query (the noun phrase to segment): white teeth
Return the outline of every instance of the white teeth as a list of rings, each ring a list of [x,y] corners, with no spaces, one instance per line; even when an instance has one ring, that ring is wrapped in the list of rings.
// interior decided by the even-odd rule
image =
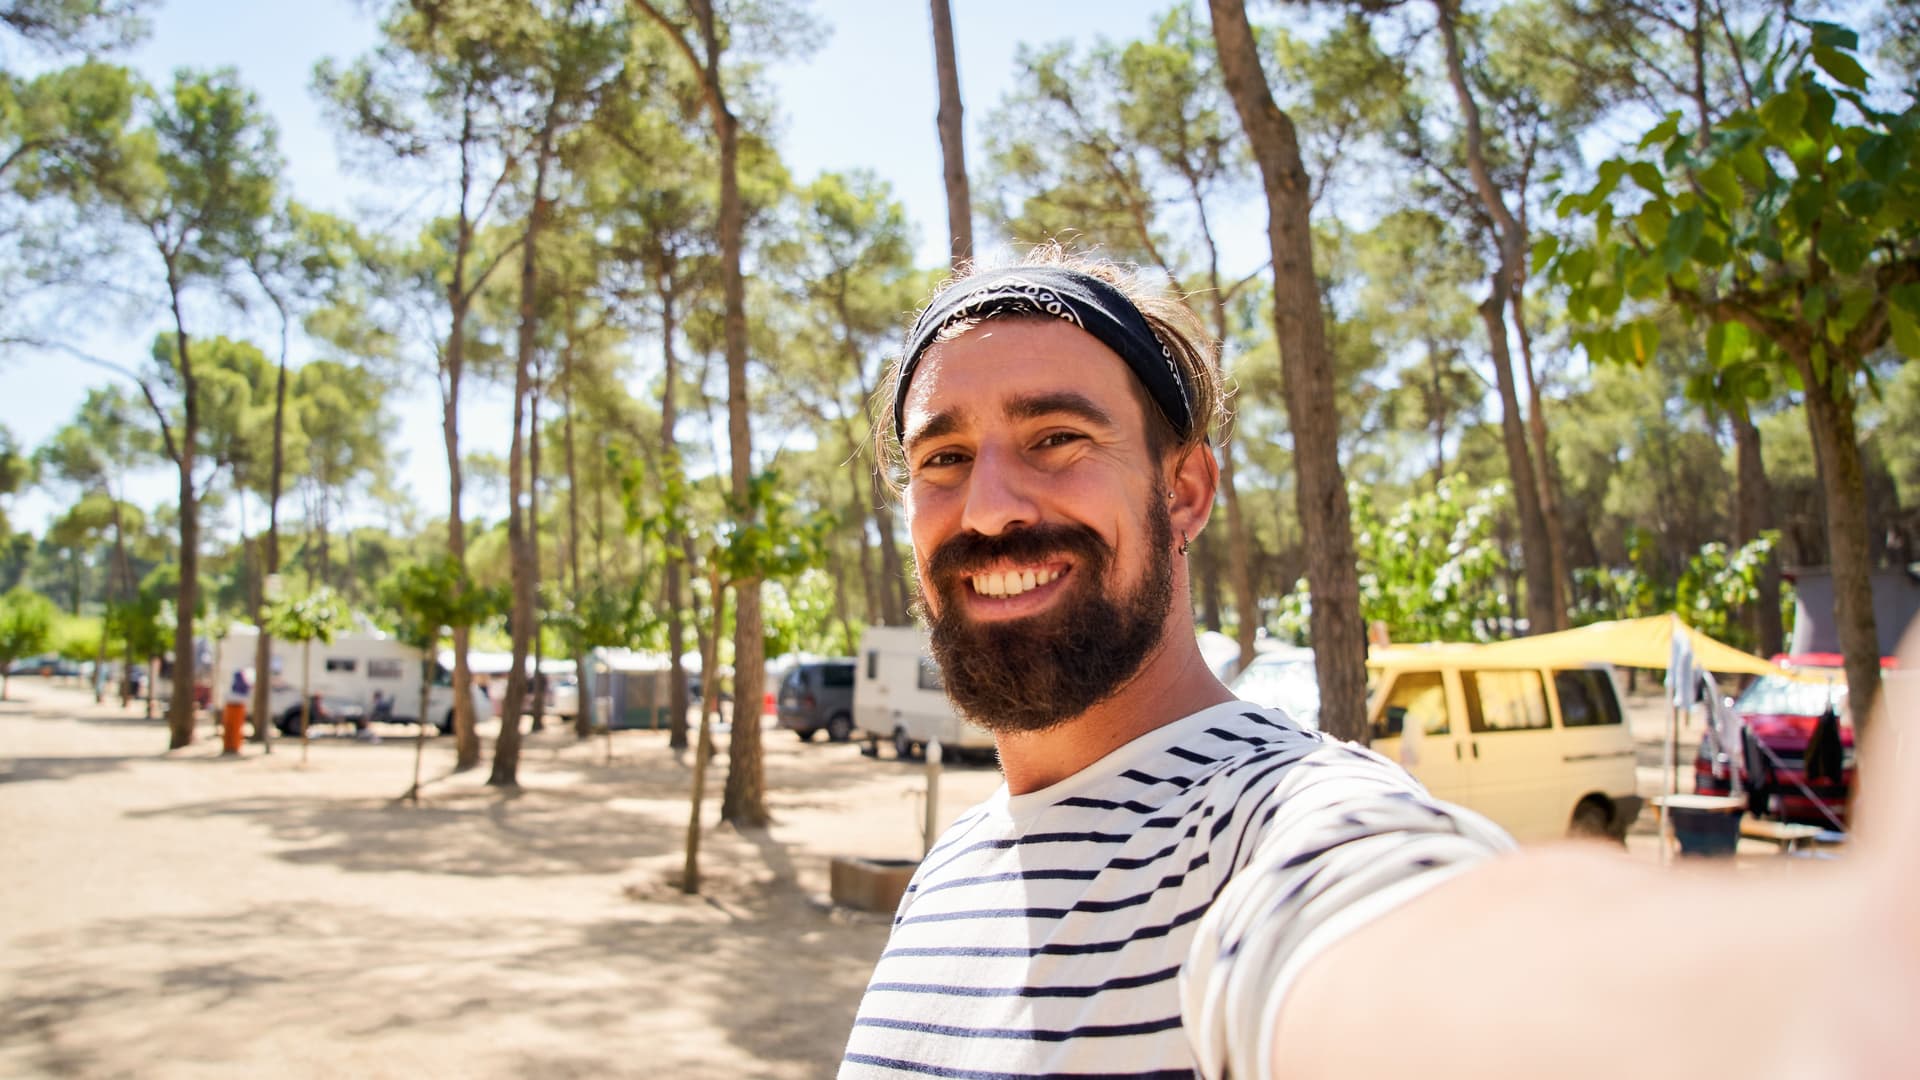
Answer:
[[[1058,571],[1026,569],[1012,572],[998,572],[976,575],[972,579],[974,590],[981,595],[1000,597],[1016,596],[1056,580],[1060,575]]]

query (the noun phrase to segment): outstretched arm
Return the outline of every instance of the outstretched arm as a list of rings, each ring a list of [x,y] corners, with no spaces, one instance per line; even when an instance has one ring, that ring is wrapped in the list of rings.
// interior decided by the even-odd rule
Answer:
[[[1599,850],[1540,850],[1493,859],[1467,869],[1331,944],[1302,970],[1281,1002],[1271,1049],[1272,1075],[1291,1077],[1416,1076],[1695,1077],[1889,1076],[1907,1074],[1920,1056],[1920,744],[1920,634],[1902,648],[1900,672],[1889,674],[1863,766],[1861,828],[1843,861],[1747,872],[1702,868],[1659,871]]]

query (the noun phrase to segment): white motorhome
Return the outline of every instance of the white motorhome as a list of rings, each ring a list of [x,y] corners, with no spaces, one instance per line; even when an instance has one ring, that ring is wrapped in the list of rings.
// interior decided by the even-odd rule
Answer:
[[[865,732],[870,744],[889,738],[899,758],[908,759],[921,755],[928,743],[937,739],[946,753],[987,755],[995,748],[990,733],[960,717],[947,697],[939,669],[931,658],[926,632],[916,627],[871,627],[863,635],[857,669],[853,709],[855,726]]]
[[[423,675],[420,650],[375,632],[338,634],[330,643],[313,642],[310,647],[278,639],[271,641],[269,712],[286,729],[297,730],[303,660],[306,665],[308,686],[332,720],[369,718],[396,723],[416,723]],[[236,626],[216,646],[212,671],[215,700],[226,701],[236,669],[247,672],[250,685],[257,676],[253,671],[258,633],[252,626]],[[453,696],[450,672],[436,662],[434,683],[428,688],[427,721],[443,731],[452,730]],[[491,708],[485,689],[477,685],[470,687],[476,717],[489,716]],[[376,709],[374,695],[379,692],[384,703]]]

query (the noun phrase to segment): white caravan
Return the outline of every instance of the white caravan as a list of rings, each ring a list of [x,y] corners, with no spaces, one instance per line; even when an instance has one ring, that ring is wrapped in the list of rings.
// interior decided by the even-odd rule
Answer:
[[[332,721],[369,718],[396,723],[414,723],[419,706],[422,676],[421,651],[381,634],[349,633],[337,635],[331,643],[313,642],[306,656],[308,685]],[[269,713],[297,731],[304,646],[275,638],[270,644],[271,670]],[[235,670],[247,671],[251,685],[258,632],[252,626],[237,625],[216,646],[212,673],[215,701],[228,701]],[[452,729],[453,694],[450,671],[436,662],[434,684],[429,687],[426,720],[446,732]],[[470,686],[476,718],[491,716],[491,706],[484,687]],[[386,704],[376,711],[373,697],[377,691]]]
[[[901,759],[919,756],[930,741],[939,740],[944,753],[983,755],[994,750],[994,740],[987,731],[960,718],[947,697],[940,672],[930,656],[926,632],[916,627],[871,627],[863,635],[854,691],[854,722],[872,743],[889,738]]]

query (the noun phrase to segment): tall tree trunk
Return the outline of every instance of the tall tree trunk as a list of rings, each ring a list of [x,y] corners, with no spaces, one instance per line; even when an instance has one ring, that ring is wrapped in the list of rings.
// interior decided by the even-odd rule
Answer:
[[[688,745],[688,683],[683,656],[685,645],[685,575],[692,562],[663,553],[663,582],[667,612],[667,642],[669,654],[669,748],[683,751]],[[661,460],[675,460],[677,456],[676,438],[678,365],[675,338],[677,327],[674,289],[662,285],[662,337],[664,384],[661,418]],[[683,537],[676,525],[663,539],[670,548],[683,547]],[[703,686],[714,678],[710,669],[703,668]]]
[[[526,667],[532,641],[536,633],[537,541],[533,535],[538,526],[531,503],[524,507],[522,497],[528,483],[537,486],[537,475],[528,476],[529,443],[537,439],[537,396],[533,376],[538,320],[538,245],[548,209],[545,188],[558,112],[557,101],[549,100],[539,142],[533,179],[533,197],[522,244],[512,432],[509,455],[509,493],[508,538],[512,571],[511,660],[489,786],[517,787],[517,766],[521,740],[520,720],[526,701],[529,680]]]
[[[529,560],[533,575],[532,648],[531,731],[543,731],[549,684],[543,669],[544,657],[542,602],[539,589],[543,573],[540,552],[540,511],[541,457],[540,419],[545,375],[542,365],[536,357],[530,401],[528,457],[528,532]]]
[[[268,526],[263,541],[264,568],[261,600],[265,600],[266,584],[280,572],[280,557],[278,523],[278,505],[282,492],[284,465],[284,427],[288,374],[288,320],[285,310],[281,308],[280,350],[276,376],[275,399],[272,427],[272,458],[269,475]],[[269,714],[272,677],[271,664],[271,635],[256,612],[255,622],[257,633],[254,660],[254,678],[250,710],[255,729],[255,737],[265,753],[272,753],[272,718]]]
[[[752,473],[749,387],[747,379],[749,348],[742,266],[744,212],[737,175],[738,120],[726,105],[721,83],[720,48],[711,0],[695,0],[705,46],[707,95],[719,144],[720,201],[719,224],[724,309],[723,328],[728,371],[728,408],[731,485],[735,497],[744,503],[749,496]],[[761,741],[761,722],[765,650],[761,582],[757,577],[736,582],[734,712],[721,818],[742,827],[762,827],[770,821],[766,807]]]
[[[896,539],[894,516],[877,469],[864,469],[869,481],[869,504],[876,530],[880,558],[881,594],[886,625],[901,626],[908,624],[911,601],[909,580]]]
[[[1509,276],[1503,268],[1494,273],[1489,296],[1479,308],[1488,336],[1502,410],[1501,426],[1520,526],[1526,614],[1530,633],[1546,632],[1556,626],[1551,561],[1544,556],[1549,545],[1515,383],[1504,320]]]
[[[1433,0],[1445,50],[1448,77],[1463,117],[1466,162],[1482,207],[1494,225],[1499,256],[1490,297],[1480,306],[1503,406],[1502,427],[1520,523],[1530,632],[1537,633],[1561,626],[1565,611],[1557,611],[1553,552],[1519,406],[1505,316],[1515,291],[1526,279],[1527,243],[1525,233],[1494,183],[1484,155],[1484,135],[1478,104],[1467,81],[1458,32],[1459,0]]]
[[[855,532],[857,563],[864,598],[867,621],[875,625],[888,625],[884,612],[879,581],[873,564],[874,556],[866,529],[870,514],[868,506],[868,485],[861,474],[872,473],[871,469],[855,467],[845,470],[850,493],[849,520],[855,524]],[[856,444],[853,451],[855,461],[859,460],[859,448]]]
[[[577,606],[582,597],[580,574],[580,525],[578,501],[578,474],[576,466],[572,377],[574,344],[569,323],[569,338],[562,353],[563,451],[567,483],[568,537],[566,547],[571,590]],[[585,740],[593,732],[595,689],[593,685],[589,651],[583,642],[576,641],[575,658],[576,709],[574,723],[576,737]]]
[[[974,256],[969,183],[965,164],[963,112],[958,76],[951,12],[948,0],[930,0],[939,102],[936,120],[943,156],[943,171],[948,207],[951,267],[957,270]]]
[[[1854,414],[1855,405],[1847,366],[1837,361],[1828,364],[1828,382],[1815,373],[1810,358],[1803,349],[1794,356],[1803,380],[1807,416],[1824,492],[1834,600],[1834,617],[1845,665],[1849,705],[1858,737],[1864,737],[1880,683],[1880,651],[1871,594],[1871,565],[1865,489]]]
[[[197,493],[193,482],[198,426],[197,378],[193,375],[188,336],[184,326],[178,282],[170,266],[169,279],[183,400],[180,439],[174,450],[179,479],[179,578],[176,602],[173,691],[168,710],[169,749],[178,749],[192,743],[195,724],[195,607],[198,601],[199,533]]]
[[[752,472],[750,420],[747,369],[749,349],[742,264],[744,213],[738,182],[738,121],[728,106],[723,83],[719,34],[712,0],[688,0],[702,43],[697,53],[684,31],[648,0],[631,0],[668,33],[698,75],[718,146],[720,267],[724,301],[723,334],[728,370],[728,402],[732,492],[742,503],[749,497]],[[736,581],[735,716],[729,750],[730,762],[721,817],[741,827],[763,827],[769,820],[765,804],[760,731],[761,700],[764,689],[764,634],[760,579]],[[707,671],[702,676],[709,686],[718,673]]]
[[[115,555],[120,583],[119,590],[120,603],[131,606],[137,591],[125,540],[121,501],[109,488],[109,493],[112,509]],[[127,704],[127,690],[131,677],[134,654],[131,634],[124,634],[123,638],[121,707]],[[105,627],[103,623],[102,639],[106,638]]]
[[[1321,728],[1337,738],[1365,742],[1365,632],[1360,610],[1355,550],[1344,478],[1338,455],[1338,411],[1321,297],[1313,266],[1310,224],[1311,190],[1292,121],[1274,102],[1241,0],[1208,0],[1223,76],[1260,168],[1270,219],[1268,228],[1274,275],[1273,318],[1282,361],[1284,399],[1294,436],[1298,510],[1302,529],[1315,540],[1307,546],[1308,577],[1312,599],[1311,631],[1323,705]]]
[[[1515,333],[1520,346],[1521,365],[1529,396],[1528,427],[1539,468],[1536,474],[1539,503],[1547,540],[1553,591],[1554,630],[1569,628],[1571,573],[1567,561],[1568,553],[1559,506],[1557,471],[1545,421],[1543,402],[1531,349],[1531,336],[1525,321],[1524,281],[1516,281],[1510,301]]]
[[[1773,526],[1773,499],[1763,460],[1761,436],[1751,417],[1747,401],[1736,397],[1727,409],[1736,449],[1736,490],[1734,504],[1734,531],[1736,544],[1745,545]],[[1762,566],[1757,588],[1758,594],[1750,618],[1758,651],[1762,656],[1773,656],[1783,650],[1784,631],[1780,601],[1781,575],[1777,553],[1770,553]]]

